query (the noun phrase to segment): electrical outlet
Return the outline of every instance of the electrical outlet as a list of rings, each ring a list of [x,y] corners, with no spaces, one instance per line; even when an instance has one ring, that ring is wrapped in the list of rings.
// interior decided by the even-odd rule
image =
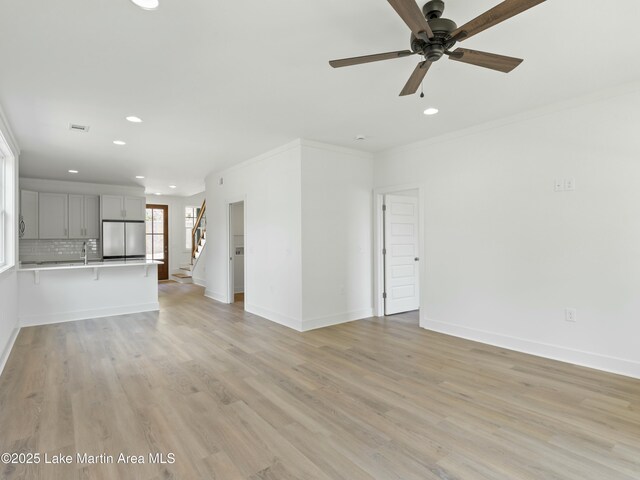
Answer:
[[[569,322],[574,323],[577,321],[577,310],[573,308],[566,308],[565,311],[565,321]]]
[[[565,187],[565,183],[564,179],[555,179],[554,186],[554,190],[555,192],[559,192],[564,191]]]
[[[565,191],[575,191],[576,189],[575,179],[573,178],[568,178],[570,179],[565,179],[564,188]]]

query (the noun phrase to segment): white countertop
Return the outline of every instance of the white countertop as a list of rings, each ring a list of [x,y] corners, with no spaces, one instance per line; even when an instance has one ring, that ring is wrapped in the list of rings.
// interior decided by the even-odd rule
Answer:
[[[91,268],[109,268],[130,266],[143,265],[147,266],[163,264],[164,262],[155,260],[137,259],[133,259],[129,260],[91,260],[86,266],[82,260],[74,262],[70,261],[53,262],[49,263],[21,263],[17,271],[31,271],[54,270],[84,269]]]

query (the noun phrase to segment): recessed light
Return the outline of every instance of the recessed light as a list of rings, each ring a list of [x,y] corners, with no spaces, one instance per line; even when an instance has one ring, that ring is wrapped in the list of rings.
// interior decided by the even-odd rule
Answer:
[[[156,191],[155,195],[158,196],[163,195],[161,193],[157,192]]]
[[[433,115],[438,113],[440,111],[436,108],[434,107],[430,107],[423,111],[423,113],[426,115]]]
[[[175,185],[170,185],[169,188],[174,189],[178,187]]]
[[[77,174],[80,172],[77,170],[69,169],[71,170],[68,170],[69,173],[73,174]]]
[[[142,176],[137,176],[134,178],[139,179],[143,179],[146,177]]]
[[[159,0],[131,0],[132,2],[133,3],[142,9],[147,10],[154,10],[158,8],[159,4]]]
[[[121,146],[126,145],[126,142],[125,142],[121,140],[115,140],[112,142],[116,145],[117,145]]]
[[[138,117],[134,116],[128,116],[127,115],[126,120],[133,123],[142,123],[142,119]]]

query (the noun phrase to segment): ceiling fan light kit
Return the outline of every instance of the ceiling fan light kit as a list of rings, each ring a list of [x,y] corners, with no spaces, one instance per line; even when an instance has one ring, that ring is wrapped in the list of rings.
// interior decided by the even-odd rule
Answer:
[[[411,31],[410,50],[405,50],[329,61],[332,67],[336,68],[415,55],[420,55],[425,58],[414,70],[400,94],[402,96],[414,94],[422,83],[431,65],[446,55],[452,60],[508,73],[518,66],[524,60],[520,59],[462,48],[451,51],[455,44],[468,39],[477,34],[541,3],[546,0],[506,0],[460,27],[454,21],[442,17],[446,3],[441,0],[432,0],[423,5],[422,11],[413,0],[387,0]]]

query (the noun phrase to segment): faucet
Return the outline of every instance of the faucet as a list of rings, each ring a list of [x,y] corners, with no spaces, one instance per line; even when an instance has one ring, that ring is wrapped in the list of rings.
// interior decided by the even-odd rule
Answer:
[[[85,266],[86,265],[88,264],[88,260],[87,241],[83,242],[82,253],[82,257],[84,261]]]

